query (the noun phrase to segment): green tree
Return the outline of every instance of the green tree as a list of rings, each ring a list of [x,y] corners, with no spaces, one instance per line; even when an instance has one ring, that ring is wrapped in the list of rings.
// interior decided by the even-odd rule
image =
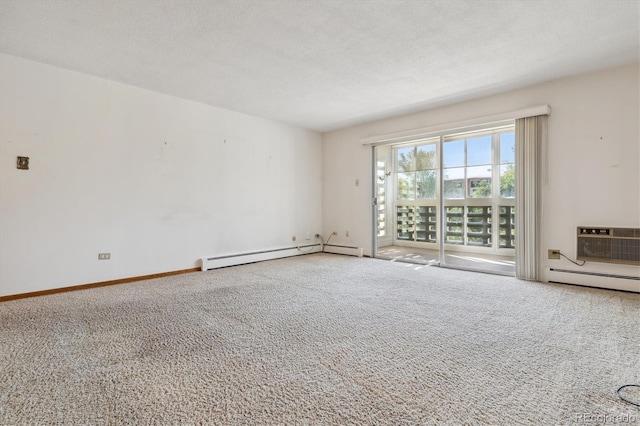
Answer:
[[[472,197],[475,198],[485,198],[491,196],[491,182],[487,179],[482,179],[477,181]]]
[[[515,164],[509,164],[504,172],[501,176],[500,181],[500,195],[503,197],[515,197]]]
[[[415,169],[414,156],[415,158],[415,149],[407,153],[405,152],[399,152],[398,159],[398,173],[405,172],[414,171]]]
[[[416,172],[417,198],[420,199],[435,199],[436,195],[436,170],[427,170],[423,171]]]
[[[435,155],[435,151],[425,151],[418,149],[420,147],[414,147],[410,151],[398,151],[397,163],[398,181],[398,198],[403,199],[414,199],[413,188],[417,190],[416,198],[420,199],[428,199],[435,198],[436,184]]]

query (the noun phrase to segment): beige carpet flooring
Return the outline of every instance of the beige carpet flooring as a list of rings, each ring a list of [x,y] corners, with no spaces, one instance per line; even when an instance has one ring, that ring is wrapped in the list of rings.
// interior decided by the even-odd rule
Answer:
[[[0,303],[0,425],[233,424],[392,425],[443,424],[576,424],[582,419],[633,419],[640,424],[640,409],[618,399],[615,392],[620,385],[640,382],[640,295],[564,285],[526,282],[509,277],[326,254],[317,254],[134,283]]]

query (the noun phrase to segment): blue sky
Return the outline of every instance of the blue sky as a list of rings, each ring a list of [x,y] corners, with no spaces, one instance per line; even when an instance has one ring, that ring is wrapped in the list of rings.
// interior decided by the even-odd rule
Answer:
[[[448,141],[444,143],[444,147],[443,162],[444,168],[455,168],[468,166],[473,170],[475,175],[485,168],[472,166],[483,166],[492,164],[492,138],[491,134],[467,139],[467,160],[465,164],[465,143],[464,139]],[[500,164],[515,163],[515,132],[500,134]],[[418,150],[425,151],[435,151],[436,144],[418,146]],[[398,149],[398,154],[404,153],[406,156],[415,148],[407,147]],[[448,178],[458,178],[452,175],[460,175],[459,171],[451,169]],[[486,174],[486,170],[481,174]]]

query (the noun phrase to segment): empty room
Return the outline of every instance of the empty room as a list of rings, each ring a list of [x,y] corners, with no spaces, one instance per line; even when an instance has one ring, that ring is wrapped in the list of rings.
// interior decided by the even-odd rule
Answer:
[[[387,425],[460,424],[640,424],[640,4],[639,0],[0,0],[0,425],[239,424]]]

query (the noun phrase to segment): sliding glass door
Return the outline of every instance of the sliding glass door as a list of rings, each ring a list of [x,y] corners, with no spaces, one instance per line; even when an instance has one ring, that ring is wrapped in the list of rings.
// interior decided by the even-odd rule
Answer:
[[[376,174],[376,223],[375,256],[396,260],[513,274],[515,270],[514,253],[515,224],[514,220],[515,198],[515,140],[513,122],[499,126],[456,133],[448,132],[430,137],[374,147]]]

